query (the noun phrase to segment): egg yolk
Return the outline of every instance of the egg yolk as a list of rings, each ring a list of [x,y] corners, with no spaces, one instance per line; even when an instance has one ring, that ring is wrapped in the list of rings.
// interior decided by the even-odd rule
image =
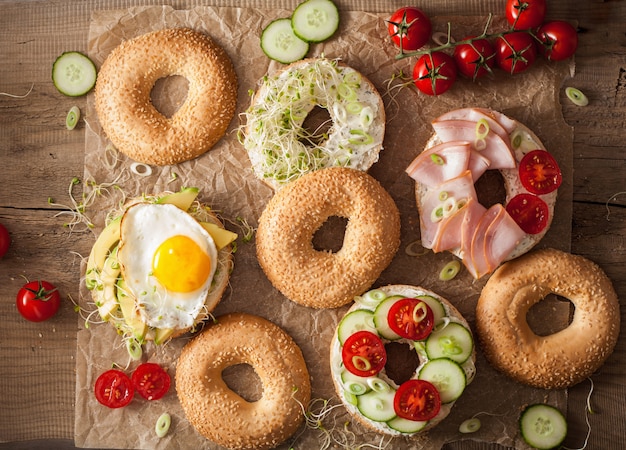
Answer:
[[[153,256],[152,264],[153,274],[167,290],[183,293],[195,291],[204,285],[211,272],[211,258],[193,239],[183,235],[177,235],[167,239],[160,244]]]

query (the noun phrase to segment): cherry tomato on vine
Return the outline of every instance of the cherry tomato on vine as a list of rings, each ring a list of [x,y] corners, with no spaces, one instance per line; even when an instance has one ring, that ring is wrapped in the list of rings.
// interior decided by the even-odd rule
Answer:
[[[2,258],[7,252],[9,248],[11,241],[11,239],[8,231],[4,225],[0,223],[0,258]]]
[[[496,38],[495,45],[497,66],[511,74],[519,73],[524,71],[533,64],[537,56],[537,47],[534,39],[529,33],[523,32],[513,32]]]
[[[537,36],[541,43],[539,46],[539,51],[550,60],[554,61],[558,61],[566,59],[573,56],[578,46],[578,37],[576,29],[570,24],[564,21],[551,21],[542,25],[537,32]]]
[[[404,7],[399,9],[387,20],[388,24],[388,31],[394,43],[403,51],[413,51],[418,49],[425,45],[431,37],[432,27],[429,17],[421,10],[415,7]]]
[[[134,391],[132,381],[126,374],[119,370],[111,369],[101,374],[96,380],[94,390],[95,396],[99,403],[110,408],[119,408],[128,405],[134,397]]]
[[[418,299],[412,298],[405,298],[399,300],[393,304],[388,313],[388,323],[390,327],[395,333],[404,338],[416,341],[425,339],[432,331],[434,324],[434,315],[430,307],[424,302]]]
[[[507,0],[505,8],[506,17],[508,22],[515,30],[534,29],[540,26],[543,22],[545,18],[547,7],[546,0]]]
[[[139,394],[144,398],[148,400],[157,400],[163,397],[168,391],[170,387],[171,381],[169,374],[160,366],[154,363],[143,363],[136,368],[131,377],[132,383]]]
[[[47,320],[56,314],[60,306],[60,295],[57,288],[47,281],[33,281],[25,284],[18,292],[16,300],[16,306],[21,315],[26,319],[33,322],[39,322]]]
[[[394,397],[394,409],[397,415],[402,418],[415,421],[426,421],[435,417],[439,412],[441,405],[441,401],[439,393],[434,385],[428,381],[416,379],[411,379],[400,385]]]
[[[459,72],[465,76],[474,80],[482,77],[492,72],[495,65],[495,51],[489,40],[485,39],[476,39],[469,37],[464,40],[473,39],[471,43],[460,44],[456,46],[454,53],[454,58]]]
[[[506,209],[509,214],[525,233],[532,234],[537,234],[544,230],[548,223],[549,215],[549,209],[546,203],[540,198],[532,194],[522,193],[512,198],[506,206]]]
[[[562,174],[557,162],[551,154],[546,151],[540,150],[533,150],[525,155],[520,162],[519,169],[520,180],[525,189],[534,194],[541,195],[547,194],[557,189],[562,184]]]
[[[381,339],[373,333],[368,331],[358,331],[347,338],[342,349],[342,360],[347,370],[352,373],[358,376],[367,377],[375,375],[383,369],[386,363],[387,357],[385,348]]]
[[[457,70],[455,62],[453,58],[447,54],[439,51],[435,51],[431,53],[422,55],[417,61],[414,67],[413,74],[413,81],[417,88],[422,92],[428,95],[439,95],[447,91],[454,83],[457,77]]]

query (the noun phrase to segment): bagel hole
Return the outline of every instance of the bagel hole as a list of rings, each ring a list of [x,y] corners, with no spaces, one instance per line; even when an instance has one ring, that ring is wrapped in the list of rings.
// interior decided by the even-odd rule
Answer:
[[[327,136],[332,126],[332,120],[328,111],[324,108],[316,105],[307,116],[302,125],[303,133],[299,140],[307,147],[313,147],[322,145],[327,140]]]
[[[496,204],[500,204],[504,205],[506,201],[506,191],[504,185],[504,179],[498,170],[487,170],[484,174],[479,177],[475,184],[475,188],[478,200],[484,207],[488,208]]]
[[[533,305],[528,311],[526,317],[527,322],[531,330],[538,336],[547,336],[558,332],[568,327],[572,320],[573,306],[569,300],[555,294],[549,294],[541,300]],[[568,317],[568,319],[554,320],[558,317]],[[563,314],[564,309],[569,314]]]
[[[231,390],[248,402],[255,402],[262,398],[263,390],[262,383],[258,375],[252,366],[248,364],[243,363],[230,366],[226,368],[222,371],[222,378],[227,386]]]
[[[154,107],[165,117],[170,118],[174,115],[186,100],[188,92],[189,82],[185,77],[177,75],[171,75],[157,80],[151,91],[151,101]]]
[[[336,216],[330,216],[314,234],[312,242],[313,246],[316,251],[329,251],[333,253],[337,252],[342,248],[346,229],[348,222],[347,218]]]
[[[385,372],[389,378],[399,385],[410,379],[414,374],[420,363],[418,355],[411,345],[404,343],[391,342],[384,345],[387,355],[387,361],[385,367]]]

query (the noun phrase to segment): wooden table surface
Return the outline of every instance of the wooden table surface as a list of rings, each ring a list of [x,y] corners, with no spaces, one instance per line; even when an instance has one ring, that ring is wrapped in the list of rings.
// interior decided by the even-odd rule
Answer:
[[[73,448],[75,369],[77,317],[67,296],[77,297],[80,278],[80,255],[87,255],[93,240],[80,233],[71,234],[62,226],[68,218],[55,216],[60,211],[48,204],[48,197],[65,201],[70,180],[83,174],[84,132],[80,129],[71,132],[64,129],[65,112],[74,104],[84,107],[85,98],[71,99],[59,95],[50,81],[51,63],[58,54],[68,49],[86,50],[90,13],[93,9],[118,8],[141,2],[56,1],[0,1],[0,91],[17,95],[29,93],[24,99],[0,95],[0,221],[8,228],[13,242],[9,251],[0,262],[0,438],[0,448]],[[623,303],[626,298],[626,6],[625,0],[549,0],[549,17],[579,22],[580,40],[574,78],[566,82],[583,90],[591,100],[587,107],[577,107],[561,95],[562,115],[574,131],[574,163],[572,236],[571,251],[595,261],[606,271]],[[623,332],[614,353],[594,378],[595,388],[591,400],[595,414],[590,416],[591,430],[588,449],[626,448],[626,338]],[[59,313],[49,321],[37,324],[24,321],[15,308],[15,295],[26,278],[33,280],[41,278],[56,282],[65,300]],[[581,448],[586,432],[584,412],[589,383],[584,383],[570,390],[568,418],[571,432],[566,443],[570,448]],[[429,5],[430,14],[482,14],[502,8],[505,0],[478,1],[456,0]],[[372,3],[364,2],[338,2],[342,8],[391,11],[405,2]],[[296,1],[282,3],[291,7]]]

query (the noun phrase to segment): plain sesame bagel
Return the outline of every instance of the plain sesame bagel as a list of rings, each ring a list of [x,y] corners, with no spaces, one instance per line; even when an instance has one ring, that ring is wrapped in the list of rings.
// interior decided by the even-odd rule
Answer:
[[[593,374],[604,362],[613,351],[620,330],[620,316],[618,299],[610,281],[604,272],[594,263],[582,257],[552,249],[533,251],[501,266],[489,279],[480,296],[476,311],[476,327],[486,358],[497,368],[517,381],[536,387],[549,389],[573,386]],[[566,328],[547,336],[540,336],[534,333],[525,317],[530,308],[550,294],[554,294],[570,300],[575,308],[571,323]]]
[[[215,323],[207,327],[184,347],[178,360],[176,372],[176,390],[187,419],[205,438],[230,449],[269,449],[277,446],[293,434],[303,421],[303,408],[310,400],[310,383],[308,371],[300,349],[286,332],[268,320],[248,314],[232,313],[217,318]],[[238,364],[249,364],[261,380],[263,392],[259,400],[251,402],[245,400],[227,386],[222,377],[222,370]]]
[[[355,169],[332,167],[309,173],[280,189],[269,202],[260,217],[256,238],[257,254],[260,265],[273,285],[289,299],[302,305],[317,308],[332,308],[344,305],[369,288],[391,262],[399,246],[400,238],[400,221],[399,212],[393,200],[377,180],[366,173]],[[337,251],[316,250],[312,242],[316,231],[332,216],[348,219],[342,247]]]
[[[245,114],[246,122],[243,131],[242,142],[248,153],[255,175],[274,189],[278,189],[306,173],[326,167],[339,166],[367,170],[375,163],[382,148],[385,129],[385,113],[383,101],[373,84],[358,71],[337,61],[324,58],[311,58],[292,63],[271,76],[264,77]],[[316,106],[325,109],[332,123],[329,129],[323,125],[311,131],[303,128],[305,120]]]
[[[226,131],[235,111],[237,96],[237,78],[231,61],[225,51],[205,34],[184,27],[151,32],[123,42],[110,53],[100,68],[95,89],[95,105],[99,121],[103,130],[116,148],[134,160],[144,163],[163,166],[178,163],[198,157],[213,147]],[[167,117],[157,110],[151,101],[151,92],[157,80],[174,75],[183,76],[188,82],[187,97],[182,105],[171,117]]]

